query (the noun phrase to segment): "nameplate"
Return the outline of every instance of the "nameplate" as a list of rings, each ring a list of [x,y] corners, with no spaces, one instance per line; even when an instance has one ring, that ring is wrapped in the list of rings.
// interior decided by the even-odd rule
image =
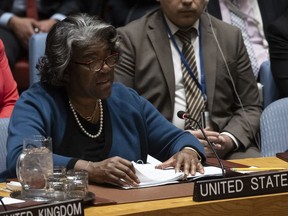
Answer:
[[[55,216],[59,215],[64,216],[84,216],[84,211],[83,204],[82,200],[71,200],[69,201],[61,202],[53,204],[46,204],[23,208],[15,210],[11,210],[3,212],[0,213],[0,216]]]
[[[194,186],[193,201],[204,201],[224,199],[251,196],[269,194],[288,192],[288,171],[273,171],[275,172],[253,174],[249,174],[235,177],[218,179],[197,181],[195,182]]]

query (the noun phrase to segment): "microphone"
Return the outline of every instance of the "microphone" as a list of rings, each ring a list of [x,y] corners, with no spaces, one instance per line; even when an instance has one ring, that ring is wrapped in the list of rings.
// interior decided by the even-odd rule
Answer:
[[[177,115],[180,119],[186,120],[187,118],[190,122],[191,121],[195,122],[203,135],[209,146],[215,155],[218,162],[222,171],[222,177],[225,178],[225,171],[224,166],[217,153],[213,147],[213,145],[209,140],[206,135],[203,129],[199,123],[199,122],[194,119],[188,114],[183,111],[179,111],[178,110]]]

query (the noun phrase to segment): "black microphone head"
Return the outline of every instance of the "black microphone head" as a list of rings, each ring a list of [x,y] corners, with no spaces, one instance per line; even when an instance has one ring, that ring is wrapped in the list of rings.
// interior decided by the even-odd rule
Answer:
[[[180,119],[185,119],[185,112],[183,111],[179,111],[178,110],[177,115]]]

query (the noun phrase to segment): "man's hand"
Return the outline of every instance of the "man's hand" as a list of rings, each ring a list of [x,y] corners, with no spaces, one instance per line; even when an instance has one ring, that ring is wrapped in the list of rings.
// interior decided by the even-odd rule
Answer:
[[[216,144],[221,146],[221,148],[220,149],[216,149],[216,151],[220,158],[224,158],[227,154],[233,151],[236,147],[235,143],[233,141],[228,135],[220,134],[219,137],[219,142]]]
[[[184,148],[179,152],[174,155],[169,159],[161,164],[156,166],[156,168],[160,169],[164,169],[168,167],[174,167],[176,172],[178,172],[181,170],[183,171],[185,176],[186,176],[190,175],[188,174],[195,175],[196,171],[198,171],[203,174],[204,173],[204,169],[198,157],[198,155],[195,151],[188,148]]]
[[[192,134],[203,144],[205,152],[207,157],[215,157],[215,155],[212,150],[205,138],[201,130],[187,130]],[[215,150],[221,150],[221,145],[217,144],[222,141],[220,139],[219,137],[220,135],[218,132],[212,131],[208,128],[203,129],[203,130],[211,144],[212,144]]]
[[[36,20],[29,18],[23,18],[15,16],[14,16],[9,20],[8,25],[8,27],[12,30],[20,41],[24,48],[28,49],[29,38],[35,33],[34,30],[35,28],[39,28]]]
[[[219,158],[224,158],[229,152],[233,151],[236,147],[233,141],[229,136],[220,134],[220,133],[213,131],[212,132],[209,128],[205,128],[204,131],[213,148],[215,149],[218,154]],[[205,152],[208,158],[209,157],[215,157],[215,155],[212,150],[201,131],[202,130],[187,130],[191,133],[203,144]]]
[[[57,24],[57,20],[53,19],[49,19],[45,20],[42,20],[37,22],[37,25],[39,29],[39,32],[45,32],[43,33],[47,32],[45,33],[49,32],[52,27],[56,22]]]

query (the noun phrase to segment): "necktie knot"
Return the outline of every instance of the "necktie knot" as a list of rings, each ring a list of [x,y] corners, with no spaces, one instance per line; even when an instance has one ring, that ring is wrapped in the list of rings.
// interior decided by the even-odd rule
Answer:
[[[178,30],[176,33],[176,34],[180,40],[184,43],[188,43],[191,44],[192,36],[197,34],[197,30],[195,28],[191,28],[187,30]]]

